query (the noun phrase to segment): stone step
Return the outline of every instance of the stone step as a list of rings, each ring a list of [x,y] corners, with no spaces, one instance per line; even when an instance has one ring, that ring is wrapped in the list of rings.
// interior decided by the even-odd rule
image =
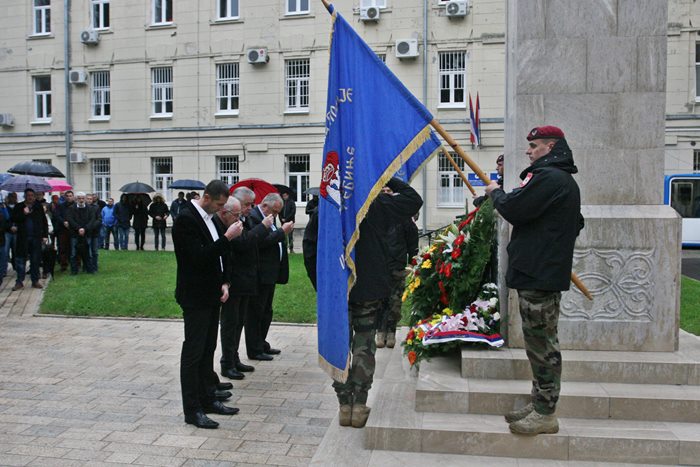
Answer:
[[[568,350],[562,351],[563,367],[562,379],[568,381],[599,382],[642,384],[667,384],[700,385],[700,346],[698,338],[681,330],[679,342],[679,350],[675,352],[633,352],[611,351],[580,351]],[[531,370],[524,349],[514,349],[506,348],[493,350],[464,347],[462,351],[461,375],[466,378],[491,379],[512,379],[531,380]]]
[[[700,386],[677,385],[607,383],[592,383],[563,381],[561,394],[557,409],[558,415],[563,417],[604,419],[666,421],[695,423],[700,422]],[[416,389],[415,410],[421,412],[487,414],[502,415],[529,402],[531,382],[524,380],[508,380],[461,378],[458,371],[459,361],[450,357],[439,357],[422,363]]]
[[[365,449],[462,455],[543,459],[569,461],[645,463],[672,465],[700,465],[700,424],[689,423],[560,418],[560,431],[556,434],[531,437],[512,435],[502,416],[497,415],[414,412],[415,392],[404,382],[382,381],[365,432]]]

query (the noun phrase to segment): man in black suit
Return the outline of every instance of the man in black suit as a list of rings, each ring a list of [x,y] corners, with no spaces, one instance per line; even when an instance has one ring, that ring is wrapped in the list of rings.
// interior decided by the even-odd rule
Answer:
[[[250,341],[246,339],[248,359],[268,361],[273,359],[272,355],[280,354],[280,350],[272,348],[266,339],[272,319],[272,304],[274,296],[275,284],[286,284],[289,276],[289,269],[285,238],[293,230],[294,222],[285,222],[280,229],[273,223],[271,230],[267,236],[259,242],[258,277],[258,293],[250,302],[248,317],[250,324],[246,328],[246,333],[250,333]],[[260,224],[268,216],[277,216],[282,208],[283,201],[280,195],[276,193],[267,195],[260,204],[251,211],[250,218],[254,226]]]
[[[183,312],[185,336],[181,352],[180,374],[185,422],[201,428],[216,428],[219,424],[207,417],[204,413],[215,413],[229,415],[237,413],[239,409],[225,406],[215,398],[216,383],[213,362],[216,346],[220,305],[228,299],[230,285],[225,257],[230,248],[230,241],[242,233],[241,222],[232,223],[225,231],[217,229],[211,217],[224,206],[228,198],[228,188],[221,180],[214,180],[208,184],[201,199],[185,203],[173,226],[172,233],[177,263],[177,273],[175,297]]]

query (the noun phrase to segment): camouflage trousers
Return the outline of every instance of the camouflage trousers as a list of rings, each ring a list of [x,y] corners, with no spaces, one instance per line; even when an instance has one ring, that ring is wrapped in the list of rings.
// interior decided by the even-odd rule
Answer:
[[[391,272],[391,294],[388,298],[384,300],[377,319],[377,332],[387,332],[391,333],[396,331],[396,327],[401,318],[402,296],[405,289],[407,271],[403,270],[399,270]]]
[[[350,341],[352,356],[351,365],[348,377],[345,383],[332,382],[340,405],[351,405],[355,403],[366,403],[373,380],[375,369],[375,359],[376,345],[375,341],[376,319],[381,309],[383,300],[362,302],[350,302],[348,306],[350,327]]]
[[[518,290],[520,311],[526,352],[533,373],[532,401],[537,412],[544,415],[554,414],[560,393],[562,362],[557,333],[561,292],[557,292],[534,290]]]

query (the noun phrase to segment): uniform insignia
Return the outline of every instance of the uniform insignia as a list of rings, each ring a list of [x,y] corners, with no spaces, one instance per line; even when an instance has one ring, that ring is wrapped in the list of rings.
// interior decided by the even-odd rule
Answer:
[[[520,185],[520,187],[524,187],[531,179],[533,177],[533,173],[529,172],[525,178],[523,180]]]

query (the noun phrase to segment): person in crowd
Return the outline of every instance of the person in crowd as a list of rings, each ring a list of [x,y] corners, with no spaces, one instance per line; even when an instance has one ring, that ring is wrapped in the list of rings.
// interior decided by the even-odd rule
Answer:
[[[397,178],[393,178],[386,183],[394,195],[380,193],[372,203],[364,219],[359,226],[360,236],[355,248],[355,259],[357,278],[349,296],[348,305],[351,326],[350,339],[352,354],[352,361],[347,379],[343,384],[334,380],[333,384],[339,403],[339,424],[343,426],[364,427],[369,416],[370,409],[367,405],[368,392],[372,385],[375,366],[375,342],[376,320],[384,301],[391,294],[391,279],[384,235],[393,225],[409,219],[419,210],[423,203],[419,194],[408,184]]]
[[[128,249],[128,242],[132,213],[131,207],[126,194],[122,194],[119,202],[115,205],[114,212],[114,216],[116,220],[116,240],[115,249],[118,250],[120,249],[124,251]]]
[[[0,285],[2,284],[7,272],[7,259],[5,246],[6,238],[6,232],[8,232],[10,228],[10,213],[4,202],[0,202]]]
[[[503,187],[504,159],[504,154],[500,154],[496,160],[496,170],[498,175],[497,184],[501,187]],[[482,195],[484,196],[474,197],[473,203],[475,207],[479,207],[483,202],[486,198],[486,195]]]
[[[289,195],[291,194],[285,191],[285,192],[281,194],[283,201],[283,205],[279,215],[280,223],[283,224],[290,222],[295,223],[296,207],[296,203],[294,197]],[[293,230],[287,237],[287,242],[289,250],[289,253],[293,253],[294,247],[294,239]]]
[[[87,271],[98,272],[98,262],[100,243],[101,245],[100,236],[102,228],[101,208],[100,207],[97,196],[93,193],[88,193],[86,196],[86,206],[93,211],[97,218],[97,224],[88,233],[87,238],[89,250],[89,257],[92,262],[91,267],[85,268],[83,269]]]
[[[170,210],[170,214],[174,223],[179,213],[181,208],[185,205],[188,200],[185,199],[185,193],[180,190],[176,199],[171,203]]]
[[[71,275],[77,275],[79,271],[79,267],[78,258],[83,266],[83,270],[91,274],[96,272],[94,268],[95,264],[91,258],[90,237],[95,232],[99,225],[98,214],[97,209],[87,204],[86,199],[86,194],[83,192],[78,192],[75,197],[77,201],[67,210],[66,217],[71,237],[71,255],[70,259],[71,269]]]
[[[227,226],[240,218],[243,226],[243,233],[231,242],[231,259],[230,263],[231,281],[229,292],[229,299],[222,307],[220,320],[221,360],[221,375],[230,379],[243,379],[245,372],[253,371],[254,367],[242,363],[238,351],[243,328],[246,324],[246,318],[250,296],[257,294],[257,277],[258,243],[267,236],[274,219],[271,215],[266,216],[260,224],[253,226],[249,217],[255,197],[254,192],[246,187],[240,187],[235,190],[223,210],[219,211],[218,215],[223,225]]]
[[[529,144],[527,152],[531,165],[520,174],[522,182],[519,187],[507,194],[496,181],[486,186],[486,192],[491,198],[498,213],[513,226],[508,252],[507,286],[518,291],[520,312],[526,353],[533,373],[531,401],[521,409],[508,413],[505,417],[511,432],[518,434],[535,435],[542,433],[557,433],[559,428],[555,413],[560,391],[562,362],[558,338],[558,326],[561,292],[569,289],[575,241],[584,224],[581,209],[579,188],[572,175],[578,172],[573,157],[562,130],[554,125],[533,128],[527,136]]]
[[[5,234],[5,258],[10,266],[11,264],[14,269],[14,259],[16,255],[16,233],[9,227]],[[17,194],[14,192],[10,192],[5,198],[5,207],[8,212],[8,219],[11,219],[12,213],[17,203]]]
[[[50,215],[50,203],[44,203],[43,207],[47,222],[49,238],[42,244],[42,257],[41,261],[42,277],[44,279],[54,275],[54,271],[57,254],[55,247],[55,238],[54,223]]]
[[[131,206],[132,219],[132,226],[134,230],[134,241],[137,250],[144,250],[145,234],[148,222],[148,211],[143,201],[139,195],[135,195],[134,199]]]
[[[314,289],[317,290],[316,273],[317,250],[318,234],[318,211],[319,197],[315,195],[307,202],[305,213],[310,217],[304,230],[302,245],[305,269]]]
[[[17,273],[16,283],[12,290],[14,291],[22,289],[26,273],[26,263],[28,258],[30,263],[30,277],[33,288],[44,288],[39,281],[42,249],[42,244],[48,240],[48,226],[46,217],[42,206],[36,202],[35,191],[29,188],[24,191],[24,201],[17,203],[12,211],[11,216],[12,225],[11,229],[16,235],[16,246],[15,269]]]
[[[218,423],[206,416],[206,412],[234,416],[240,409],[226,406],[215,397],[217,385],[213,368],[213,360],[216,346],[220,306],[229,299],[229,280],[227,254],[230,249],[230,241],[240,235],[243,229],[241,222],[234,222],[224,231],[218,230],[211,217],[223,207],[228,199],[228,189],[225,183],[219,180],[213,180],[206,186],[202,200],[189,202],[180,211],[172,230],[172,235],[177,265],[175,299],[183,311],[185,339],[183,343],[180,362],[180,375],[185,422],[201,428],[213,429],[218,427]]]
[[[159,251],[159,235],[161,239],[160,249],[165,250],[166,240],[165,236],[166,224],[166,220],[169,216],[170,212],[164,199],[161,194],[156,194],[153,199],[153,200],[148,209],[148,213],[152,220],[152,225],[154,233],[155,250]]]
[[[418,253],[418,229],[412,217],[392,225],[386,232],[386,256],[391,277],[391,292],[389,296],[384,302],[377,319],[377,331],[375,340],[377,348],[394,348],[396,341],[396,327],[401,318],[402,298],[405,286],[407,272],[406,267],[411,258]],[[383,192],[392,196],[392,190],[385,186]]]
[[[286,236],[292,231],[294,226],[293,222],[287,222],[279,228],[273,223],[269,234],[259,243],[258,276],[257,294],[251,299],[247,318],[250,324],[246,328],[246,334],[251,333],[250,342],[246,339],[248,359],[267,361],[272,360],[274,355],[280,354],[281,350],[272,348],[267,339],[273,313],[272,306],[276,284],[286,284],[289,276],[288,256],[285,241]],[[282,208],[283,201],[279,193],[271,193],[264,197],[261,203],[251,210],[250,217],[253,226],[260,225],[267,216],[277,216]]]
[[[114,213],[115,207],[113,198],[107,198],[106,205],[101,209],[102,225],[102,232],[101,237],[103,241],[101,248],[109,250],[110,236],[113,238],[115,251],[119,249],[116,229],[117,227],[117,220]]]
[[[200,195],[196,191],[192,191],[191,194],[193,200],[198,200],[200,199]]]
[[[58,242],[58,259],[60,266],[60,271],[65,272],[68,268],[71,255],[71,237],[68,220],[66,218],[67,212],[74,204],[74,191],[68,190],[63,195],[64,202],[60,203],[54,214],[55,223],[56,227],[55,232]]]

